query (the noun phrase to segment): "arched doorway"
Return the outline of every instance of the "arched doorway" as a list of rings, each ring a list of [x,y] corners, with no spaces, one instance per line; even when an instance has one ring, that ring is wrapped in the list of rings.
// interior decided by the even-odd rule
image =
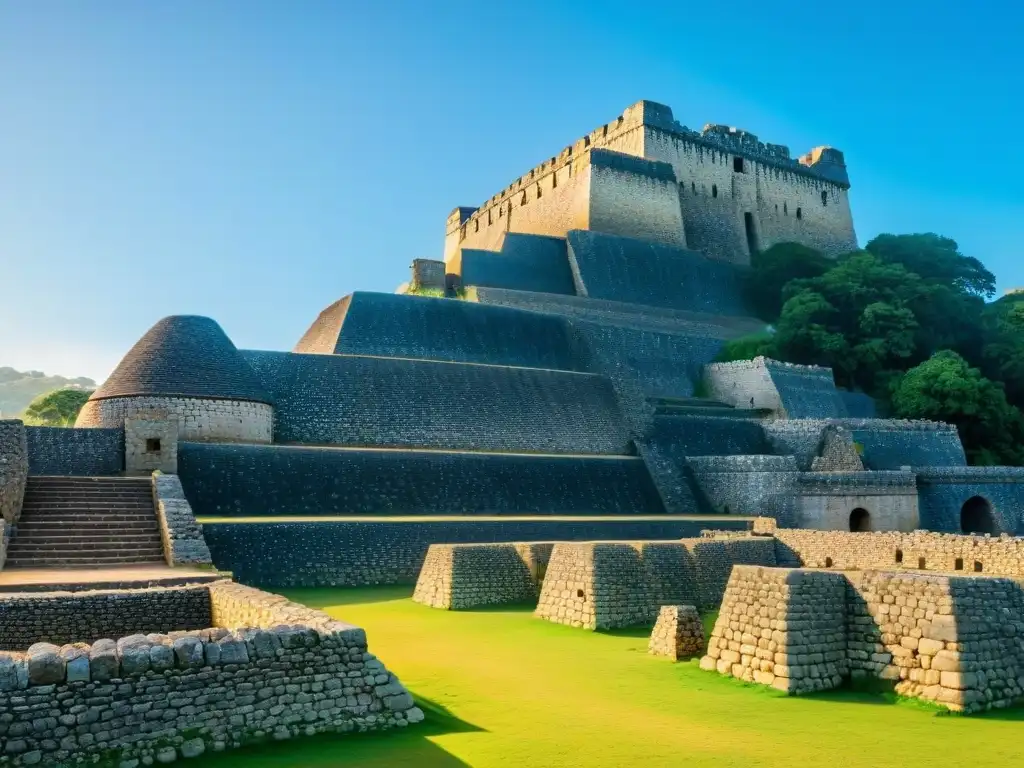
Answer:
[[[870,513],[866,509],[857,507],[851,512],[849,520],[849,530],[852,532],[867,532],[872,530]]]
[[[998,535],[1000,531],[995,519],[990,502],[982,496],[974,496],[966,501],[962,506],[960,518],[962,532],[966,534],[985,534]]]

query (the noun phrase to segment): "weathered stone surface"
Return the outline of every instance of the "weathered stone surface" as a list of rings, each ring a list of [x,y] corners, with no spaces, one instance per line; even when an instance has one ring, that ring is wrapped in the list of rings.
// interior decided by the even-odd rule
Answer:
[[[649,641],[649,652],[655,655],[664,656],[674,660],[683,659],[701,655],[705,649],[703,626],[699,612],[695,606],[663,606],[660,611]]]

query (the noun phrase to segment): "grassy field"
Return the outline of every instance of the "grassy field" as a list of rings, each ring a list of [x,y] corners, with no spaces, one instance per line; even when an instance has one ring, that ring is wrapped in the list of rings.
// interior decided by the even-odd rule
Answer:
[[[371,649],[410,688],[427,714],[426,723],[400,731],[345,737],[328,736],[269,744],[189,761],[189,766],[227,768],[381,766],[444,768],[459,766],[745,766],[835,766],[839,768],[883,768],[887,766],[1007,766],[1020,764],[1024,711],[1019,709],[970,718],[949,715],[881,693],[847,691],[797,698],[700,671],[695,662],[678,664],[648,656],[643,631],[605,634],[572,629],[534,619],[528,609],[455,613],[426,608],[410,602],[411,588],[293,590],[288,596],[367,629]]]

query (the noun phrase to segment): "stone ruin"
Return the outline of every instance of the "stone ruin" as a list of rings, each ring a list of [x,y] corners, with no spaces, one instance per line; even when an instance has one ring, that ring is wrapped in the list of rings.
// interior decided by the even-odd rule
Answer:
[[[930,701],[955,711],[974,712],[1012,705],[1024,695],[1024,589],[1013,579],[908,572],[866,571],[832,572],[816,570],[737,566],[734,570],[701,667],[747,681],[768,685],[792,694],[836,688],[846,677],[891,680],[898,694]]]
[[[356,732],[406,726],[424,719],[407,690],[368,649],[365,631],[277,596],[223,580],[197,586],[55,594],[13,593],[0,596],[0,648],[0,710],[3,714],[0,747],[5,763],[18,766],[110,761],[123,768],[162,763],[261,741],[327,732]]]
[[[663,656],[675,661],[702,655],[705,649],[705,641],[702,620],[696,607],[692,605],[675,605],[673,606],[662,606],[650,638],[648,649],[652,655]]]
[[[464,545],[432,545],[428,552],[415,587],[413,600],[431,607],[455,610],[476,608],[491,605],[506,605],[536,601],[554,543],[531,542],[527,543]]]

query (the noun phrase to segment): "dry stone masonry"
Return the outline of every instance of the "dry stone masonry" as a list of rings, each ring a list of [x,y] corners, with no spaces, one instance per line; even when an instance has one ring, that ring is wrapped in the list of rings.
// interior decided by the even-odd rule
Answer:
[[[735,566],[701,668],[794,693],[801,693],[830,689],[839,685],[847,673],[844,617],[845,583],[843,575],[790,569]]]
[[[347,733],[406,726],[424,719],[407,690],[368,650],[365,631],[279,597],[225,581],[207,586],[206,609],[212,613],[214,628],[146,634],[69,644],[35,643],[21,651],[0,653],[0,750],[11,766],[109,763],[124,768],[168,762],[250,743],[265,738],[281,739],[324,732]]]
[[[974,712],[1013,705],[1024,693],[1024,592],[1018,580],[876,570],[837,572],[779,568],[767,569],[739,566],[735,568],[701,668],[796,694],[838,687],[847,676],[893,681],[897,694],[930,701],[955,711]]]
[[[179,478],[175,475],[167,475],[157,472],[152,475],[154,498],[164,551],[168,565],[173,566],[183,565],[200,566],[213,565],[209,548],[203,536],[202,530],[196,521],[191,508],[184,494]]]
[[[554,544],[541,542],[526,543],[430,545],[414,591],[413,600],[435,608],[458,610],[490,605],[531,603],[537,601],[538,591]]]
[[[654,655],[667,657],[675,661],[701,655],[705,649],[703,625],[700,615],[696,607],[691,605],[662,606],[649,641],[649,652]]]

